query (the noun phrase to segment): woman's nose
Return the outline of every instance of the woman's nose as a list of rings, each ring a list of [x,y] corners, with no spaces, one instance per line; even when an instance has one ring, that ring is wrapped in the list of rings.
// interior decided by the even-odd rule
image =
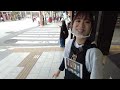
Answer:
[[[80,22],[78,26],[79,29],[83,29],[84,27],[84,22]]]

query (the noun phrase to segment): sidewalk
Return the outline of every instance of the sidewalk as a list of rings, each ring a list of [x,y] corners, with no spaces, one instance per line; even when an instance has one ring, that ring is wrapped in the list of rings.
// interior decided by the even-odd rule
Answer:
[[[44,46],[42,47],[14,47],[14,46],[12,47],[0,48],[0,79],[53,79],[52,76],[58,69],[59,66],[62,61],[63,56],[63,52],[64,48],[60,48],[59,46],[49,47]],[[58,23],[54,23],[43,26],[44,27],[59,28]],[[63,71],[57,79],[63,79],[64,77],[64,71]]]
[[[5,50],[5,49],[0,51],[0,56],[1,58],[0,63],[0,79],[53,79],[52,76],[58,69],[61,62],[62,62],[63,52],[64,49],[59,47],[43,47],[41,48],[9,48]],[[61,72],[60,77],[59,75],[58,79],[63,79],[64,75],[64,72]],[[2,57],[1,57],[3,54],[5,55]]]

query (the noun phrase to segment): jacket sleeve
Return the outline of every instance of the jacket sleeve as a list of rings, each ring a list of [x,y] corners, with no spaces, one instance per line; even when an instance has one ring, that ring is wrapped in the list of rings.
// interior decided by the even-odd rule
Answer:
[[[63,71],[65,69],[65,65],[64,58],[63,58],[62,62],[59,68],[60,71]]]
[[[103,79],[103,66],[104,68],[103,61],[103,55],[102,53],[99,49],[95,48],[91,48],[93,49],[89,49],[86,54],[86,66],[88,71],[91,72],[90,79]]]

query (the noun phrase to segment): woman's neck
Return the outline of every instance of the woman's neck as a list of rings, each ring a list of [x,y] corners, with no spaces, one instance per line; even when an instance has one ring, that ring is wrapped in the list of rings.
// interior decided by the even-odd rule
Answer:
[[[76,42],[80,45],[85,43],[86,39],[87,38],[77,38],[76,36]]]

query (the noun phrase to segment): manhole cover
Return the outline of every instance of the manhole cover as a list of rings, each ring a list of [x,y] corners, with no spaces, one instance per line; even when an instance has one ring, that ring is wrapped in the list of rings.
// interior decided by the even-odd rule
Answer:
[[[17,39],[10,39],[8,40],[7,40],[3,43],[10,44],[17,42]]]

